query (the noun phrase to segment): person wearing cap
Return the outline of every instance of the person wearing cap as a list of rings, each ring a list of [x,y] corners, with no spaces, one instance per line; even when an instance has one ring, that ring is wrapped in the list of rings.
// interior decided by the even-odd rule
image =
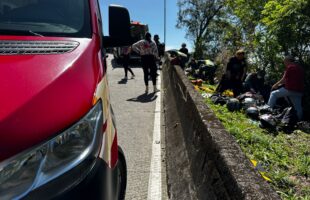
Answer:
[[[245,52],[242,48],[235,53],[235,56],[231,57],[227,65],[226,71],[221,80],[216,90],[216,91],[221,93],[228,89],[232,89],[235,97],[241,94],[243,87],[242,83],[245,78],[247,70],[247,66],[245,56]]]
[[[153,39],[157,46],[158,45],[160,44],[159,38],[160,39],[158,34],[155,34],[153,38]]]
[[[269,98],[268,105],[273,109],[276,104],[276,102],[278,98],[288,98],[293,105],[299,119],[300,121],[302,118],[302,99],[304,88],[304,70],[302,66],[297,63],[294,57],[289,55],[284,58],[285,71],[281,79],[276,83],[272,86],[272,91]],[[280,87],[283,86],[284,84],[284,87]]]
[[[144,82],[146,87],[145,91],[147,94],[149,90],[148,83],[149,76],[150,74],[152,80],[154,89],[154,93],[159,91],[156,86],[156,82],[157,70],[156,60],[158,59],[158,50],[156,44],[152,40],[151,34],[148,31],[145,35],[145,39],[141,40],[137,42],[132,45],[132,49],[141,55],[142,69],[143,67],[144,77]]]
[[[165,47],[164,43],[162,43],[159,41],[160,39],[158,35],[159,34],[155,34],[153,40],[154,38],[154,42],[156,43],[158,50],[159,57],[162,57],[164,55]]]

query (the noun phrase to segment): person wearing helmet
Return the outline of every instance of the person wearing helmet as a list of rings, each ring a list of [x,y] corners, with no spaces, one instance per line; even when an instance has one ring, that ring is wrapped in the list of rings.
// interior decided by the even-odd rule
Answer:
[[[147,94],[149,90],[148,83],[148,78],[150,74],[153,83],[154,91],[154,92],[158,92],[159,91],[156,87],[156,82],[157,68],[156,61],[158,58],[158,50],[156,44],[152,40],[151,34],[148,31],[145,35],[145,39],[139,41],[132,45],[132,49],[141,55],[142,66],[144,74],[144,80],[146,88],[145,91]]]
[[[189,53],[189,52],[187,48],[186,49],[186,44],[184,43],[182,43],[181,48],[180,47],[179,51],[187,55],[188,57]]]
[[[288,98],[293,105],[299,119],[300,121],[302,118],[302,102],[301,104],[304,87],[304,70],[302,66],[297,63],[294,57],[289,55],[284,58],[284,64],[286,68],[283,77],[276,83],[272,86],[272,91],[269,99],[268,104],[272,109],[276,104],[276,102],[278,98],[282,98],[283,97]],[[284,87],[280,87],[283,86],[284,84]]]
[[[216,90],[216,91],[221,93],[228,89],[232,89],[235,97],[241,94],[243,87],[242,83],[245,78],[245,77],[247,70],[247,66],[245,56],[245,51],[241,49],[236,52],[235,56],[231,57],[227,65],[226,71],[221,80]]]

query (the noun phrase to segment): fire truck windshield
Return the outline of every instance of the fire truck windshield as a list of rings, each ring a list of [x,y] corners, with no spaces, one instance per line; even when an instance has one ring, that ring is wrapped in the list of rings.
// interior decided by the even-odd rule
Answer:
[[[11,0],[0,0],[0,35],[26,35],[49,36],[60,36],[83,37],[91,38],[91,28],[89,8],[89,4],[88,0]]]

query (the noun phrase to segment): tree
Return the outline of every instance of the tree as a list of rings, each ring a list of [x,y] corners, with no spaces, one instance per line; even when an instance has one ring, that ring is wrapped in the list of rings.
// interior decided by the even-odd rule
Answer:
[[[224,6],[224,0],[178,0],[178,5],[179,9],[178,14],[177,28],[185,27],[187,30],[187,37],[193,41],[194,43],[195,52],[194,57],[200,59],[203,55],[203,51],[205,47],[204,39],[205,39],[208,33],[208,28],[213,20],[221,13],[221,10]]]
[[[301,61],[305,61],[310,60],[310,8],[310,1],[304,0],[271,0],[265,5],[265,9],[262,13],[264,17],[262,21],[266,27],[269,33],[275,36],[275,40],[280,44],[282,48],[282,52],[286,54],[292,54],[298,57]]]

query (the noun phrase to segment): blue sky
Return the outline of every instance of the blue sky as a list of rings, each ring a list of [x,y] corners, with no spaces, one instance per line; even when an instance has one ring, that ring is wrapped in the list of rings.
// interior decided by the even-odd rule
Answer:
[[[130,14],[131,20],[136,21],[140,21],[141,23],[148,24],[151,35],[158,34],[161,42],[164,42],[164,0],[100,0],[102,13],[104,22],[108,22],[107,21],[108,4],[116,4],[121,5],[125,7],[129,10]],[[191,48],[191,43],[185,37],[185,30],[180,30],[175,27],[177,19],[177,15],[178,9],[177,4],[177,0],[167,0],[167,22],[166,49],[176,48],[179,49],[182,43],[185,42],[190,50]],[[104,31],[107,32],[107,23],[105,23]]]

